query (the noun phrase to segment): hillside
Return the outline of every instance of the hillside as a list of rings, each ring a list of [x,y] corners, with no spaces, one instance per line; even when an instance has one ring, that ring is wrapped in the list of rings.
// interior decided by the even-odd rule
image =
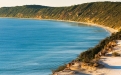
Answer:
[[[27,18],[31,18],[44,19],[48,19],[65,20],[76,21],[81,22],[85,22],[98,24],[103,25],[116,29],[121,29],[121,20],[120,22],[121,18],[121,8],[120,10],[121,6],[121,2],[94,2],[90,3],[87,3],[79,5],[76,5],[68,7],[51,7],[36,5],[28,5],[12,7],[4,7],[0,8],[0,17],[10,17]]]

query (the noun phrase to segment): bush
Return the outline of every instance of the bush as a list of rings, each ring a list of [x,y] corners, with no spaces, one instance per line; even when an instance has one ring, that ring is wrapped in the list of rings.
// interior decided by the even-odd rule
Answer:
[[[120,54],[116,52],[114,52],[113,51],[112,56],[116,56],[114,57],[119,56],[120,56]]]
[[[53,73],[61,71],[65,69],[66,67],[66,63],[65,65],[59,66],[56,70],[52,70]]]

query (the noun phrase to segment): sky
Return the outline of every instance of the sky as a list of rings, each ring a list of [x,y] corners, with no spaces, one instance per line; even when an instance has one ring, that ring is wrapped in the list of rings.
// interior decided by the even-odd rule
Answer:
[[[32,5],[30,4],[35,5],[39,5],[52,6],[57,7],[64,6],[68,6],[80,4],[90,2],[103,1],[112,1],[110,0],[0,0],[0,7],[4,7],[17,6],[28,5]],[[111,0],[114,1],[119,1],[117,2],[121,1],[121,0]]]

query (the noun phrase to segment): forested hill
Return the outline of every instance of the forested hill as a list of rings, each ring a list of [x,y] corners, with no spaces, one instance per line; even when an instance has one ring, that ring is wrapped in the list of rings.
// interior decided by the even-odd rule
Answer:
[[[51,7],[36,5],[28,5],[12,7],[4,7],[0,8],[0,17],[10,17],[27,18],[33,18],[44,19],[48,19],[65,20],[75,21],[84,22],[93,23],[103,25],[116,29],[121,29],[121,2],[93,2],[91,3],[86,3],[79,5],[72,6],[68,7]]]

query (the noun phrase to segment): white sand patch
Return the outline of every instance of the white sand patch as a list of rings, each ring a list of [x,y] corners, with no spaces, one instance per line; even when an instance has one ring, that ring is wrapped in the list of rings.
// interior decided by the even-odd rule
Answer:
[[[121,75],[121,56],[115,57],[112,56],[108,57],[104,56],[106,57],[101,57],[100,62],[101,63],[103,64],[105,68],[99,69],[98,69],[90,75]],[[113,48],[117,48],[115,49],[114,50],[114,51],[120,53],[121,55],[121,46],[117,46]],[[108,53],[111,54],[112,54],[112,52]]]
[[[100,59],[101,63],[106,67],[102,69],[98,69],[97,72],[98,73],[102,74],[103,75],[121,75],[121,57],[103,57]],[[94,74],[95,74],[95,73],[94,72]]]

